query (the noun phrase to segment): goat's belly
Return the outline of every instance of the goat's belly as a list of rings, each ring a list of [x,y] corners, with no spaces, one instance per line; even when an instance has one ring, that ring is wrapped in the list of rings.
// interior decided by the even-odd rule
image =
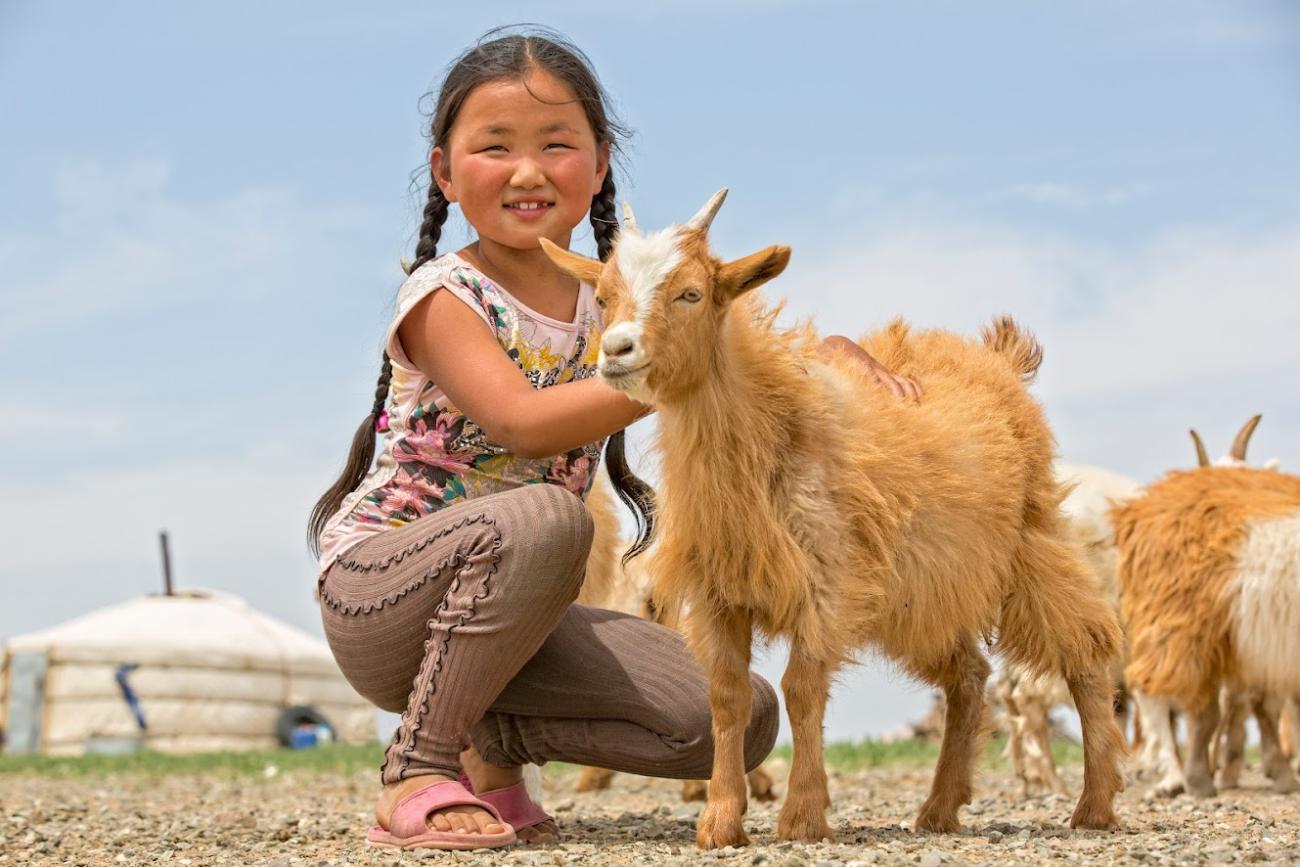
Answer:
[[[1286,692],[1300,691],[1300,517],[1299,513],[1285,518],[1251,523],[1240,555],[1238,572],[1230,586],[1235,592],[1233,619],[1236,652],[1242,679],[1251,686]]]

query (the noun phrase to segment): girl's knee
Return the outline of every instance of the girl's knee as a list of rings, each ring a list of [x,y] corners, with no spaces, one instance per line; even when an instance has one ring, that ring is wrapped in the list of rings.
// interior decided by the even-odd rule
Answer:
[[[576,598],[581,587],[594,533],[594,524],[590,514],[582,500],[559,485],[533,484],[515,492],[514,503],[518,508],[513,517],[511,545],[533,563],[526,570],[529,581],[547,583],[547,594],[564,598],[566,604]]]

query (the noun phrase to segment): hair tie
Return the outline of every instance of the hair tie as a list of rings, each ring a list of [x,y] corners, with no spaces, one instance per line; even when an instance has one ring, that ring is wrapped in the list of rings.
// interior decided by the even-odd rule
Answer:
[[[390,431],[389,420],[389,414],[385,408],[376,419],[375,426],[376,432],[382,433]]]

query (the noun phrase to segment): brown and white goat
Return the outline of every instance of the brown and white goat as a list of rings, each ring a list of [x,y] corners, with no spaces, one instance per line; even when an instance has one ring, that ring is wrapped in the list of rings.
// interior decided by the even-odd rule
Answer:
[[[1164,731],[1166,774],[1196,796],[1216,793],[1208,751],[1221,716],[1220,688],[1259,690],[1262,695],[1292,695],[1300,691],[1300,477],[1268,469],[1214,466],[1170,473],[1135,500],[1112,511],[1120,557],[1121,605],[1130,648],[1125,680],[1139,698],[1144,729]],[[1171,729],[1156,723],[1168,719],[1170,702],[1189,714],[1188,755],[1179,769]],[[1265,757],[1281,756],[1276,725],[1260,725],[1261,744]],[[1279,789],[1294,788],[1290,767],[1265,767]]]
[[[824,352],[810,324],[783,331],[752,290],[781,273],[789,261],[789,247],[775,246],[723,263],[709,251],[708,228],[726,193],[720,190],[689,223],[643,235],[632,220],[604,265],[542,241],[547,254],[565,272],[595,285],[606,319],[599,361],[603,382],[658,409],[662,515],[653,573],[660,607],[685,607],[687,636],[710,676],[715,752],[708,802],[697,827],[697,844],[706,848],[746,844],[743,734],[751,711],[750,663],[753,632],[790,638],[790,659],[782,683],[794,738],[792,766],[777,831],[785,839],[816,840],[831,837],[821,728],[833,674],[860,650],[873,648],[946,693],[945,733],[932,790],[915,821],[917,830],[957,831],[959,807],[972,799],[972,767],[989,665],[979,645],[997,633],[997,648],[1015,663],[1065,676],[1083,721],[1086,781],[1071,824],[1089,828],[1115,828],[1113,800],[1122,783],[1117,764],[1123,744],[1112,718],[1108,667],[1119,646],[1119,626],[1067,539],[1059,507],[1064,492],[1052,477],[1053,436],[1025,385],[1042,359],[1039,345],[1008,319],[998,320],[978,343],[943,331],[913,332],[900,320],[862,343],[882,364],[925,385],[921,403],[902,402],[872,383],[864,366],[838,352]]]
[[[1219,688],[1219,722],[1210,742],[1208,765],[1218,776],[1218,788],[1236,788],[1244,760],[1246,735],[1245,724],[1247,716],[1254,714],[1260,727],[1263,765],[1276,790],[1282,792],[1296,791],[1297,782],[1289,767],[1287,750],[1279,724],[1285,708],[1284,697],[1270,694],[1258,688],[1248,689],[1234,682],[1223,682]],[[1176,709],[1173,697],[1149,695],[1135,689],[1134,696],[1143,716],[1144,736],[1141,765],[1162,775],[1148,794],[1160,797],[1174,796],[1186,790],[1187,783],[1177,748],[1174,720]],[[1249,442],[1262,417],[1257,414],[1241,428],[1227,454],[1212,462],[1201,438],[1195,429],[1190,430],[1200,468],[1222,467],[1245,468]],[[1266,469],[1276,469],[1277,462],[1275,458],[1264,465]]]

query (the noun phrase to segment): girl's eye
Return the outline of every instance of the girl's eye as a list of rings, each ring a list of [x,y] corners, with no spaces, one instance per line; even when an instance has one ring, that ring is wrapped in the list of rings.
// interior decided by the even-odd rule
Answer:
[[[688,288],[681,293],[675,300],[684,300],[690,303],[695,303],[702,299],[701,293],[696,288]]]
[[[558,148],[571,149],[571,146],[566,144],[557,142],[546,145],[546,148]]]
[[[506,151],[505,147],[500,145],[492,145],[483,148],[475,152],[480,153],[492,151]]]

